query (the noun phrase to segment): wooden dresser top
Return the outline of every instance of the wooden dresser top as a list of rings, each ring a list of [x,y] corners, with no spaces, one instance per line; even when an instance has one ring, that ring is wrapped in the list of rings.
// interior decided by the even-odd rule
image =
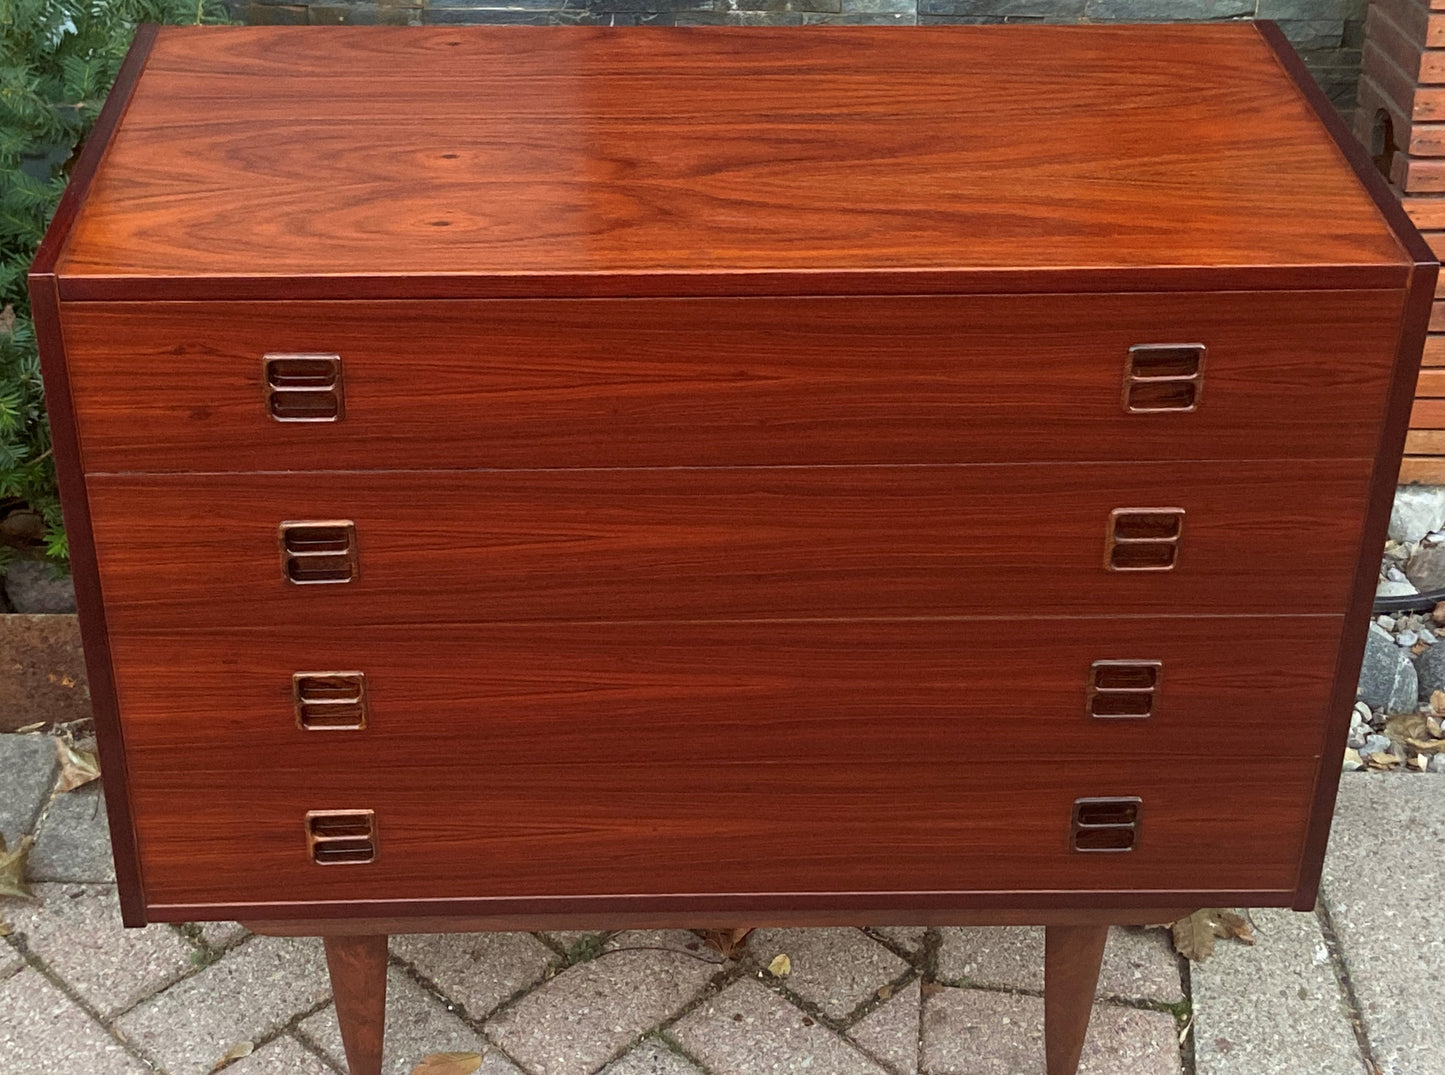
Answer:
[[[455,28],[161,28],[57,259],[62,298],[352,297],[367,291],[423,296],[685,294],[1169,288],[1233,282],[1254,287],[1399,286],[1411,261],[1265,36],[1254,25],[757,29]]]

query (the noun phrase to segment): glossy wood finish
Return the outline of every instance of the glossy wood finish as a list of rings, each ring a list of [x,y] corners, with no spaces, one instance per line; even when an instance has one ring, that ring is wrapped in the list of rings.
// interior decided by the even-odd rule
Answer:
[[[1346,618],[1345,644],[1340,647],[1333,700],[1325,719],[1327,738],[1293,907],[1312,911],[1316,900],[1341,770],[1328,761],[1342,755],[1348,731],[1349,711],[1353,703],[1376,584],[1379,548],[1383,548],[1409,422],[1409,415],[1435,290],[1441,286],[1438,260],[1376,168],[1364,147],[1351,135],[1331,102],[1326,97],[1276,24],[1260,23],[1260,32],[1304,99],[1333,140],[1411,261],[1405,309],[1396,329],[1397,353],[1386,409],[1378,428],[1380,436]]]
[[[156,26],[140,26],[86,142],[71,168],[69,182],[31,266],[28,288],[42,371],[53,453],[66,529],[100,760],[107,775],[104,791],[122,918],[127,926],[145,923],[145,900],[126,782],[124,733],[115,697],[106,616],[91,536],[90,515],[60,314],[61,303],[55,265],[102,159],[126,111],[156,35]]]
[[[1380,327],[1399,320],[1401,292],[1367,291],[1132,295],[478,302],[71,304],[65,311],[70,367],[88,469],[94,471],[619,466],[890,463],[1370,456],[1395,354],[1394,336]],[[345,418],[333,424],[287,424],[268,417],[259,383],[263,353],[338,352],[345,372]],[[1190,413],[1128,414],[1121,399],[1125,361],[1133,344],[1182,342],[1207,344],[1201,407]]]
[[[324,940],[327,963],[332,987],[334,1008],[343,1041],[349,1075],[381,1075],[386,1006],[386,978],[388,953],[387,936],[326,935]]]
[[[1202,754],[1185,762],[1146,758],[1049,758],[1034,766],[997,765],[976,739],[943,738],[929,755],[836,761],[824,746],[789,763],[758,764],[735,736],[699,733],[696,753],[680,765],[640,744],[620,743],[602,759],[542,749],[524,762],[492,751],[484,733],[456,742],[417,736],[379,753],[351,749],[242,752],[216,744],[162,773],[152,766],[133,766],[131,785],[151,904],[199,907],[203,920],[249,904],[239,917],[313,917],[335,901],[374,901],[371,916],[407,910],[464,913],[501,913],[624,909],[636,899],[660,909],[775,911],[795,898],[801,911],[844,892],[868,896],[871,906],[905,906],[919,898],[955,910],[1007,892],[1012,907],[1029,893],[1046,905],[1210,903],[1206,891],[1287,893],[1295,882],[1317,759]],[[1068,847],[1073,800],[1103,795],[1138,795],[1146,815],[1137,849],[1126,854],[1079,853]],[[374,810],[379,850],[370,864],[316,865],[308,855],[302,820],[310,810]]]
[[[403,748],[413,739],[478,745],[491,765],[529,765],[543,742],[548,758],[636,758],[685,769],[715,755],[760,767],[901,762],[934,755],[963,762],[986,741],[1013,741],[1034,759],[1137,757],[1167,766],[1189,764],[1206,743],[1254,740],[1267,727],[1271,753],[1296,759],[1320,754],[1340,617],[1075,618],[1062,622],[1010,614],[981,621],[526,624],[409,624],[399,627],[262,628],[117,635],[113,655],[128,725],[132,774],[150,785],[164,783],[178,758],[216,750],[350,768]],[[293,719],[291,677],[298,670],[354,669],[365,673],[369,710],[366,728],[358,731],[305,731]],[[1086,715],[1086,687],[1094,660],[1159,659],[1162,675],[1151,718],[1104,720]]]
[[[401,623],[419,621],[868,618],[1012,614],[1021,597],[1005,579],[1020,577],[1053,615],[1122,614],[1334,613],[1345,603],[1370,461],[1295,461],[1287,468],[1236,463],[1122,465],[599,470],[251,475],[93,476],[88,481],[103,582],[113,629]],[[360,578],[342,585],[296,586],[283,582],[276,538],[281,521],[354,520],[359,548]],[[1187,514],[1176,570],[1110,573],[1102,568],[1110,512],[1128,506],[1184,508]],[[1259,571],[1259,550],[1286,547],[1300,531],[1311,534],[1311,554],[1280,573]]]
[[[1109,929],[1108,925],[1052,925],[1045,929],[1045,1046],[1047,1075],[1074,1075],[1080,1058],[1093,1005],[1095,990]]]
[[[64,299],[260,298],[862,293],[884,291],[1177,289],[1207,287],[1401,287],[1409,262],[1328,135],[1252,25],[1219,26],[941,27],[899,33],[889,28],[776,29],[450,28],[166,28],[59,263]]]

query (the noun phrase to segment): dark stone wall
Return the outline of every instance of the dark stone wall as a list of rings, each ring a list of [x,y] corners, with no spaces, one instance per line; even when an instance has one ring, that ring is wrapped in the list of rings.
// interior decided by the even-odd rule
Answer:
[[[257,24],[422,24],[783,25],[840,24],[928,25],[945,23],[1207,21],[1260,18],[1278,21],[1330,97],[1344,110],[1352,106],[1358,77],[1367,0],[313,0],[226,0],[237,20]]]

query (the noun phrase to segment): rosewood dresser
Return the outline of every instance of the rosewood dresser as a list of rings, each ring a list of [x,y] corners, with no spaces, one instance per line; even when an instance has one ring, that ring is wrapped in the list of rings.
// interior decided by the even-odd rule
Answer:
[[[1046,925],[1048,1072],[1074,1071],[1108,923],[1163,921],[1208,904],[1312,906],[1437,265],[1274,26],[770,29],[141,29],[31,275],[126,922],[240,919],[264,932],[325,934],[353,1075],[378,1072],[387,933],[449,929],[1011,922]]]

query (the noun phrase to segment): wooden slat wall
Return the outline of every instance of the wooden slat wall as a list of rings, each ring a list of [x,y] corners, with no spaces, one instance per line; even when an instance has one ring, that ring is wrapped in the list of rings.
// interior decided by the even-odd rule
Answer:
[[[1389,176],[1411,218],[1424,233],[1437,255],[1445,256],[1445,0],[1371,0],[1366,23],[1366,39],[1355,128],[1357,136],[1368,146],[1373,140],[1378,118],[1382,113],[1390,119],[1396,150],[1387,164]],[[1445,484],[1445,281],[1437,291],[1399,481]]]

